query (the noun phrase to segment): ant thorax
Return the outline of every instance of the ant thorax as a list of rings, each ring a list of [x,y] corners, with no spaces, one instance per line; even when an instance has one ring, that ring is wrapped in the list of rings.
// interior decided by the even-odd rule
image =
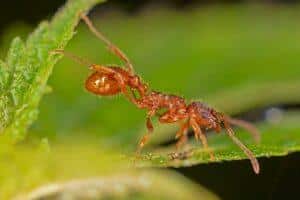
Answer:
[[[143,96],[139,101],[139,104],[140,102],[142,108],[148,108],[152,109],[153,108],[160,109],[164,108],[169,109],[181,109],[186,108],[186,104],[183,98],[180,97],[175,95],[170,95],[161,93],[161,92],[152,91],[147,95]]]

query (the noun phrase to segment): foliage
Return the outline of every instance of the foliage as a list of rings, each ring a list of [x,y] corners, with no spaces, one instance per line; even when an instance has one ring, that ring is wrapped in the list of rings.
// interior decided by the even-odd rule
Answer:
[[[48,54],[51,50],[65,47],[74,34],[74,29],[79,20],[79,13],[84,12],[100,0],[80,0],[78,1],[70,2],[60,11],[55,16],[50,23],[46,21],[42,22],[38,27],[28,38],[25,43],[18,37],[14,39],[11,45],[5,62],[0,61],[0,111],[0,130],[5,134],[10,134],[15,141],[24,138],[26,130],[37,117],[38,112],[37,108],[41,98],[47,90],[47,81],[58,58]]]
[[[208,9],[196,10],[183,14],[166,11],[151,11],[151,16],[145,11],[143,16],[136,18],[114,13],[99,19],[94,19],[104,33],[124,50],[133,62],[136,70],[153,89],[181,95],[189,99],[200,99],[223,112],[236,115],[267,106],[300,102],[299,92],[300,84],[298,79],[299,69],[298,53],[300,44],[298,38],[300,31],[297,25],[299,17],[298,9],[283,10],[265,15],[266,10],[256,7],[214,7]],[[137,166],[168,167],[172,166],[181,167],[210,162],[207,152],[203,152],[201,145],[191,141],[185,150],[189,152],[187,158],[172,160],[169,153],[174,152],[173,144],[168,146],[160,144],[172,141],[178,127],[174,125],[162,126],[155,122],[155,131],[142,159],[137,160],[132,154],[139,138],[145,133],[145,112],[137,109],[121,96],[114,98],[98,98],[84,91],[82,85],[89,72],[87,68],[79,65],[65,58],[55,69],[50,81],[53,91],[41,103],[41,115],[30,131],[30,142],[38,137],[48,137],[51,145],[45,139],[40,146],[46,153],[38,152],[26,143],[19,150],[5,144],[1,144],[2,158],[9,158],[10,162],[3,162],[0,183],[5,194],[11,195],[16,193],[17,187],[23,193],[45,183],[62,182],[63,187],[69,184],[69,180],[78,179],[85,181],[96,176],[102,181],[103,175],[128,174],[124,169],[133,168],[129,160],[134,160]],[[73,34],[73,29],[78,20],[76,14],[87,1],[74,1],[74,9],[69,17],[70,23],[51,22],[49,25],[41,25],[38,32],[32,34],[26,44],[15,38],[6,61],[1,68],[1,85],[6,86],[12,80],[10,88],[3,87],[1,97],[1,105],[2,127],[7,135],[11,134],[16,138],[24,138],[24,131],[34,118],[29,113],[36,113],[36,109],[45,88],[48,77],[57,58],[48,56],[49,50],[64,47]],[[299,113],[280,111],[276,121],[263,116],[263,120],[256,124],[262,133],[262,143],[255,145],[247,132],[235,128],[238,137],[258,156],[277,156],[300,150],[299,129]],[[79,26],[78,33],[67,50],[97,63],[121,63],[117,59],[111,56],[100,42],[83,26]],[[245,155],[224,134],[214,135],[209,133],[209,145],[215,150],[217,162],[244,159]],[[49,44],[49,27],[61,27],[55,32],[54,43]],[[12,71],[11,66],[15,66],[19,79],[10,79]],[[186,180],[182,179],[178,182],[170,176],[167,180],[174,184],[181,182],[185,184]],[[160,182],[164,184],[165,175],[159,174],[161,178]],[[70,140],[59,145],[62,140]],[[40,30],[45,26],[46,33]],[[65,16],[64,11],[58,16]],[[33,52],[40,52],[39,57]],[[26,162],[29,157],[32,162]],[[29,79],[25,79],[28,72]],[[202,191],[201,186],[196,189]],[[41,78],[39,83],[37,77]]]
[[[244,143],[248,145],[252,152],[258,157],[284,156],[291,152],[300,151],[300,141],[299,134],[300,127],[298,123],[300,117],[298,113],[286,113],[286,115],[278,122],[266,124],[259,126],[262,133],[261,143],[255,144],[249,134],[244,131],[238,131],[238,136]],[[207,163],[211,162],[209,158],[208,152],[203,151],[203,149],[199,148],[199,143],[193,142],[180,152],[182,156],[177,159],[172,159],[172,152],[174,152],[174,148],[170,147],[160,148],[154,148],[149,151],[152,153],[145,154],[142,160],[139,164],[144,167],[146,166],[169,167],[177,167],[190,166],[202,163]],[[216,162],[235,160],[247,159],[244,153],[236,146],[232,143],[226,134],[222,135],[209,135],[209,142],[216,155]],[[251,170],[251,166],[249,163],[249,174]],[[262,171],[265,169],[262,165]]]
[[[152,196],[162,199],[182,199],[181,196],[186,196],[186,199],[217,199],[217,197],[210,192],[173,172],[166,170],[143,170],[135,171],[133,168],[133,163],[129,163],[121,157],[118,152],[101,148],[102,145],[93,138],[83,137],[74,139],[62,140],[58,143],[53,144],[50,151],[43,148],[37,149],[35,145],[20,145],[12,149],[11,148],[1,149],[0,153],[1,158],[5,158],[5,162],[1,162],[0,166],[1,170],[0,177],[0,199],[10,199],[14,197],[17,199],[27,200],[43,198],[51,199],[54,194],[58,198],[65,195],[72,196],[79,196],[78,199],[87,199],[89,195],[97,195],[88,199],[98,199],[101,197],[122,197],[125,199],[151,199]],[[180,196],[173,190],[180,191]],[[5,145],[1,143],[2,148]],[[101,185],[104,181],[105,185]]]

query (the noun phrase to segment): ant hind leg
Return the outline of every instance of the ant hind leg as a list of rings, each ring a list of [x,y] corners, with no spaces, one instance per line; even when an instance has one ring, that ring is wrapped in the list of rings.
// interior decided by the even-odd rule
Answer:
[[[152,110],[150,110],[147,114],[146,125],[148,132],[144,135],[140,141],[137,149],[136,154],[140,154],[140,153],[142,149],[148,141],[150,137],[150,135],[153,131],[153,125],[151,119],[151,117],[155,115],[156,110],[154,109]]]
[[[49,54],[58,54],[63,55],[80,64],[90,66],[94,65],[92,63],[92,62],[89,61],[72,53],[68,52],[64,51],[66,50],[60,49],[57,49],[50,51]]]
[[[134,71],[133,67],[129,59],[124,52],[115,45],[108,39],[99,31],[97,30],[91,21],[86,15],[82,14],[81,15],[82,20],[83,20],[86,24],[90,30],[96,37],[104,42],[107,46],[111,53],[115,54],[118,57],[125,62],[127,67],[133,75]]]

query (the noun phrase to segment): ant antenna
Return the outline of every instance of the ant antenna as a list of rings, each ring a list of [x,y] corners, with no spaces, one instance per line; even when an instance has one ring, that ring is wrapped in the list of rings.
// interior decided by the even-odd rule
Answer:
[[[225,128],[227,131],[227,133],[234,143],[239,146],[248,157],[249,158],[252,165],[252,167],[255,173],[258,174],[260,170],[260,168],[259,164],[257,160],[251,151],[236,137],[235,136],[234,132],[230,126],[226,123],[225,124]]]
[[[65,51],[60,49],[55,49],[57,50],[50,51],[50,54],[60,54],[65,56],[71,59],[80,64],[85,65],[92,66],[93,64],[91,62],[84,59],[71,53]]]
[[[243,120],[231,118],[229,116],[227,119],[230,124],[238,126],[243,128],[249,132],[250,133],[251,133],[256,143],[259,143],[261,139],[260,137],[260,133],[257,128],[250,123],[247,122]]]

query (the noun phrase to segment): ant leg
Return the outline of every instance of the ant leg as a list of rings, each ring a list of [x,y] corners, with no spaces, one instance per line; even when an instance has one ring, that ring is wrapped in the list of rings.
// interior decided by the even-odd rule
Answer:
[[[135,94],[135,90],[134,89],[130,87],[130,91],[132,95],[135,99],[137,99],[137,95]]]
[[[132,91],[131,89],[131,94],[129,93],[126,87],[126,83],[125,85],[124,82],[121,82],[121,90],[123,94],[124,94],[127,99],[139,108],[140,106],[140,105],[135,96],[133,92]]]
[[[60,54],[65,56],[71,59],[80,64],[89,66],[91,70],[92,70],[107,74],[115,74],[116,72],[109,67],[104,65],[94,64],[91,62],[78,56],[74,54],[61,49],[55,49],[55,50],[48,52],[51,54]]]
[[[60,54],[65,56],[73,60],[78,63],[83,65],[92,66],[93,64],[91,62],[84,59],[80,57],[69,52],[67,52],[61,49],[56,49],[51,51],[48,53],[53,54]]]
[[[176,139],[180,138],[179,139],[176,144],[176,149],[178,150],[181,146],[187,142],[188,138],[187,133],[189,127],[189,123],[188,121],[183,123],[182,123],[180,128],[176,134],[175,139]]]
[[[255,142],[258,143],[260,142],[261,136],[260,138],[260,133],[257,128],[250,123],[243,120],[237,119],[232,118],[228,117],[227,120],[230,124],[238,126],[243,128],[249,132],[252,136]]]
[[[249,158],[252,165],[252,167],[255,173],[258,174],[260,170],[260,167],[258,161],[250,150],[236,137],[235,136],[234,132],[230,126],[226,123],[224,125],[227,133],[234,143],[239,146],[248,157]]]
[[[127,67],[132,74],[134,73],[134,70],[132,65],[130,61],[125,54],[116,46],[104,36],[101,32],[97,30],[91,21],[86,15],[82,14],[81,13],[81,17],[86,24],[90,30],[96,37],[104,42],[107,46],[111,53],[115,54],[118,57],[125,62]]]
[[[211,161],[212,160],[215,160],[214,154],[212,150],[209,148],[206,136],[204,134],[201,130],[201,129],[195,120],[191,119],[190,120],[190,124],[192,127],[193,128],[196,140],[199,140],[200,139],[203,145],[204,149],[208,151],[210,156]]]
[[[151,117],[155,115],[156,109],[152,109],[154,110],[151,110],[147,113],[146,126],[148,130],[148,131],[142,138],[139,143],[138,148],[136,152],[138,153],[136,154],[140,154],[140,153],[142,149],[149,139],[150,135],[153,131],[153,125],[151,121]]]
[[[114,70],[107,66],[103,65],[96,64],[92,64],[91,66],[90,64],[90,69],[104,74],[109,74],[113,75],[117,74]]]
[[[136,98],[135,99],[134,95],[130,94],[127,89],[126,86],[125,84],[125,86],[121,86],[121,90],[122,92],[128,100],[138,107],[140,107],[140,105]]]
[[[137,100],[139,100],[143,97],[139,92],[138,90],[138,92],[140,96],[138,97],[135,92],[135,89],[130,87],[129,90],[130,88],[131,95],[135,102],[133,102],[137,107],[141,109],[142,108],[143,108],[139,101]]]

